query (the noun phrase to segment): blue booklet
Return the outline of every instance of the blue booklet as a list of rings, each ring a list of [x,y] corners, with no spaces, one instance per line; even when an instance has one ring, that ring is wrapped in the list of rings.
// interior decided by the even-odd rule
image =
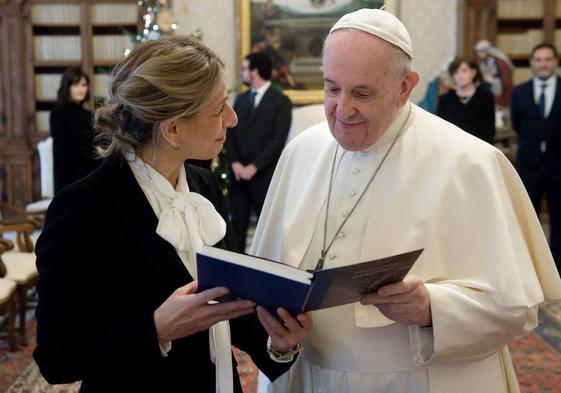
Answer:
[[[252,300],[275,313],[278,307],[283,307],[294,315],[302,312],[322,309],[360,301],[362,295],[376,290],[382,286],[402,280],[420,255],[422,249],[388,257],[346,266],[314,271],[306,271],[274,261],[206,246],[197,255],[198,291],[220,286],[226,287],[230,289],[229,299],[238,298]]]

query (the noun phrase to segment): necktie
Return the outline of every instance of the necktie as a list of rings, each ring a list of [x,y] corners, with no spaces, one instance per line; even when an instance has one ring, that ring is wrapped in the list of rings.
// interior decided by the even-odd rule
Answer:
[[[545,97],[545,89],[547,86],[545,83],[541,85],[541,93],[539,97],[538,104],[538,110],[541,116],[545,119],[546,117]]]
[[[255,108],[255,99],[257,92],[255,91],[251,91],[249,95],[249,112],[250,118],[253,116]]]

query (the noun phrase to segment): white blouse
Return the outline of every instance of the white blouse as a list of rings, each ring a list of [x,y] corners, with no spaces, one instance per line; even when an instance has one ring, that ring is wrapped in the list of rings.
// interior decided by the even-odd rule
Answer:
[[[132,152],[126,158],[134,176],[149,202],[159,221],[156,232],[161,237],[173,245],[192,278],[197,279],[196,260],[196,252],[200,251],[203,245],[214,245],[223,238],[226,232],[226,223],[214,207],[211,202],[199,194],[189,191],[186,176],[185,166],[181,166],[180,173],[175,190],[168,180]],[[209,344],[212,361],[216,364],[216,392],[225,393],[233,393],[233,373],[231,357],[231,339],[228,321],[223,321],[211,326],[209,333]],[[164,357],[171,349],[171,342],[159,346]]]

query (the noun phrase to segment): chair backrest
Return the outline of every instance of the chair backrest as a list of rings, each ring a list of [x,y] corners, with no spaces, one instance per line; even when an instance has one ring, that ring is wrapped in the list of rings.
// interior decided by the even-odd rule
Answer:
[[[39,153],[40,165],[41,194],[42,197],[45,198],[52,199],[54,195],[54,180],[53,157],[53,142],[51,136],[46,139],[38,143],[37,148]]]
[[[314,104],[305,106],[295,107],[292,111],[292,121],[291,126],[287,140],[287,144],[291,140],[298,134],[308,128],[314,125],[326,120],[323,104]]]

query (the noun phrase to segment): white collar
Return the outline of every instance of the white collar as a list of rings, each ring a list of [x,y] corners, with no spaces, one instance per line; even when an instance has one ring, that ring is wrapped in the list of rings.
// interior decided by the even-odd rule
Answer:
[[[271,85],[271,81],[266,81],[264,84],[257,88],[251,89],[254,92],[256,92],[258,96],[262,96]]]
[[[534,76],[533,80],[535,85],[540,87],[545,84],[547,88],[548,87],[551,86],[556,82],[556,78],[557,78],[556,74],[552,74],[550,77],[544,80],[536,76]]]

